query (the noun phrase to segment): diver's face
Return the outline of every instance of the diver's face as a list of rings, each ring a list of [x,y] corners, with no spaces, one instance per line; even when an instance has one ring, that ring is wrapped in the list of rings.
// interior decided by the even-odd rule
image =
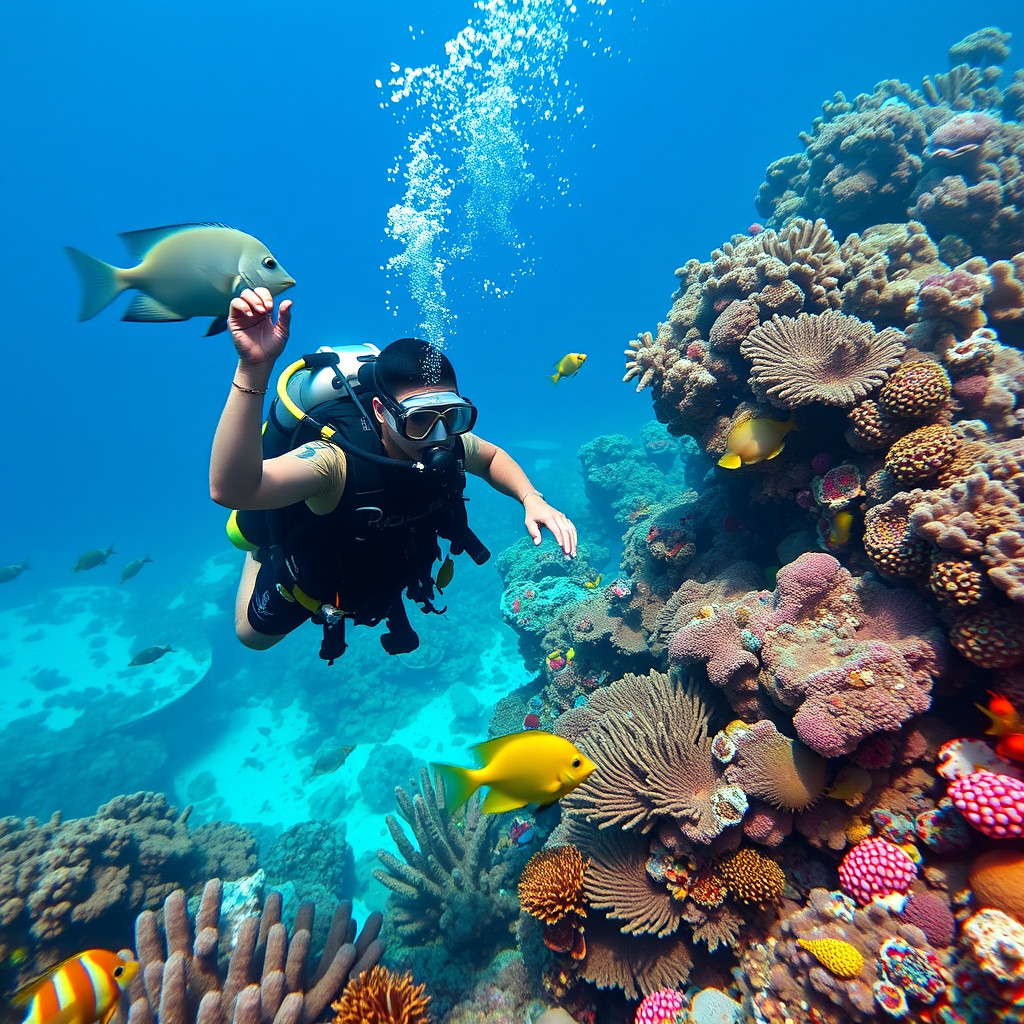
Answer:
[[[439,439],[430,437],[416,441],[406,438],[393,426],[391,417],[379,399],[375,396],[372,401],[373,413],[381,427],[385,449],[391,457],[408,459],[413,461],[418,460],[426,449],[439,446],[449,447],[454,442],[454,437],[449,436]],[[394,396],[396,402],[400,403],[417,396],[444,393],[451,389],[429,386],[398,389]]]

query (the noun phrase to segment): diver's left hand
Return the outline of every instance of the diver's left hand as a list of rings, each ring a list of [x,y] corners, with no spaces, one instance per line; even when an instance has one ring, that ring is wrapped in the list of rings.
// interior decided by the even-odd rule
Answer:
[[[554,508],[536,494],[527,495],[524,504],[526,512],[525,519],[526,527],[536,546],[541,543],[541,527],[547,527],[567,557],[575,558],[577,549],[577,531],[571,520],[561,512]]]

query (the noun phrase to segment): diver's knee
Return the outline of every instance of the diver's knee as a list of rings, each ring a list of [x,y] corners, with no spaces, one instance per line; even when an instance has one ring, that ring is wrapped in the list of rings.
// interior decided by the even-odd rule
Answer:
[[[251,650],[259,651],[268,649],[279,642],[284,636],[269,636],[258,632],[246,621],[236,622],[236,636],[243,646]]]

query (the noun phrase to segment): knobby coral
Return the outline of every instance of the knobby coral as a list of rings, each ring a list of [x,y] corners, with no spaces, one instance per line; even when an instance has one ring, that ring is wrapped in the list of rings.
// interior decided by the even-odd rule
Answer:
[[[300,907],[290,936],[281,919],[282,898],[278,892],[268,895],[262,914],[242,919],[232,940],[222,933],[222,883],[212,879],[204,889],[194,923],[189,919],[184,891],[178,890],[166,898],[163,909],[163,936],[156,913],[146,910],[136,921],[136,944],[140,970],[129,986],[128,1024],[253,1024],[258,1021],[280,1024],[313,1024],[350,979],[377,964],[385,949],[377,938],[382,922],[381,914],[372,914],[357,937],[350,904],[340,904],[335,913],[324,949],[317,963],[309,963],[314,907],[309,902]],[[229,946],[231,955],[225,965],[218,960],[222,944]]]

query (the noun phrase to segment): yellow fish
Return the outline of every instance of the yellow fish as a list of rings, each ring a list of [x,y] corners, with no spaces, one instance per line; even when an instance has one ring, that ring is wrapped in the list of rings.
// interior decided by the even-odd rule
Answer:
[[[443,593],[444,589],[449,585],[453,578],[454,572],[454,562],[451,556],[448,555],[438,571],[435,584],[439,592]]]
[[[834,516],[829,533],[829,539],[831,543],[837,547],[841,547],[848,543],[853,522],[853,515],[845,511],[841,511]]]
[[[826,789],[824,795],[830,798],[848,802],[853,801],[852,806],[856,806],[872,786],[872,776],[865,769],[847,762],[840,770],[830,787]]]
[[[434,765],[445,787],[447,812],[451,813],[465,802],[482,786],[490,787],[481,809],[488,813],[500,813],[532,804],[547,806],[569,793],[589,777],[597,767],[567,739],[539,730],[528,730],[483,742],[471,748],[480,767],[473,769],[444,764]]]
[[[551,661],[558,658],[562,656],[562,649],[557,650],[553,651],[548,654],[546,660]]]
[[[565,654],[565,659],[567,663],[573,662],[575,655],[575,651],[573,647],[570,647]]]
[[[591,580],[585,581],[584,586],[589,589],[595,589],[600,586],[603,579],[603,574],[599,574]]]
[[[558,372],[550,377],[555,385],[560,379],[572,377],[579,370],[587,358],[587,355],[583,353],[568,353],[559,361],[554,364]]]
[[[24,1024],[107,1024],[115,1014],[122,994],[139,969],[137,961],[127,961],[109,950],[91,949],[59,963],[17,991],[12,1000],[17,1005],[29,1004]]]
[[[793,419],[783,422],[768,418],[759,417],[744,420],[733,427],[728,435],[726,452],[717,463],[721,468],[736,469],[742,464],[753,464],[776,457],[783,450],[785,435],[797,428]]]
[[[296,284],[263,243],[255,237],[223,224],[204,223],[175,225],[120,234],[137,265],[126,269],[113,266],[71,247],[64,247],[81,281],[83,291],[79,316],[80,322],[94,317],[124,290],[136,288],[139,292],[121,319],[129,321],[180,321],[199,316],[215,317],[206,336],[225,331],[230,301],[246,288],[265,287],[275,296]]]

